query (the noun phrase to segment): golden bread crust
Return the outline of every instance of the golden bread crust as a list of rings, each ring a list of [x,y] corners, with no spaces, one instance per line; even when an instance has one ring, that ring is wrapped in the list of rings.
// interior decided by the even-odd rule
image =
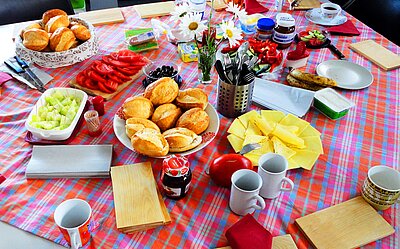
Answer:
[[[126,126],[125,124],[126,132],[127,136],[130,138],[138,131],[143,129],[146,128],[150,128],[160,132],[160,130],[158,126],[153,122],[147,119],[141,118],[130,118],[126,120]]]
[[[176,101],[177,105],[183,109],[188,109],[195,108],[197,107],[203,109],[204,111],[208,104],[208,96],[202,89],[198,88],[188,88],[188,89],[180,91],[176,99]]]
[[[71,28],[72,31],[76,37],[78,39],[82,41],[86,41],[86,40],[90,39],[91,35],[89,29],[85,27],[86,26],[79,24],[75,24],[77,25],[73,25]]]
[[[179,92],[179,87],[177,83],[171,78],[167,77],[164,77],[159,79],[147,86],[144,93],[144,97],[150,99],[151,102],[156,106],[164,104],[173,102],[177,96]]]
[[[169,145],[169,152],[183,152],[194,148],[200,144],[202,140],[201,136],[199,136],[195,133],[187,128],[177,127],[178,128],[173,128],[166,131],[163,134]]]
[[[72,31],[68,28],[64,27],[60,27],[51,35],[50,40],[50,48],[54,51],[56,52],[65,51],[71,48],[74,43],[76,39],[75,36]]]
[[[131,139],[131,143],[136,152],[147,156],[158,157],[167,155],[169,150],[169,145],[167,141],[162,134],[155,130],[150,128],[144,128],[133,135]]]
[[[205,111],[200,108],[192,108],[183,113],[181,117],[177,120],[176,127],[183,127],[191,130],[197,134],[201,134],[203,132],[208,128],[210,121],[210,119],[208,115]]]
[[[33,28],[28,30],[27,29],[24,33],[23,38],[23,44],[26,48],[37,51],[40,51],[46,48],[49,43],[49,36],[47,32],[42,29]]]
[[[144,96],[135,96],[127,99],[125,101],[122,107],[123,107],[123,111],[125,118],[126,119],[134,117],[142,118],[147,119],[151,117],[153,113],[154,109],[152,102],[148,99],[143,97]]]
[[[53,17],[49,20],[45,26],[45,30],[49,33],[51,33],[55,32],[58,28],[65,27],[67,28],[69,25],[69,20],[68,16],[63,15],[59,15],[54,17]]]
[[[61,15],[67,16],[67,13],[64,11],[60,9],[52,9],[43,13],[42,17],[42,21],[43,25],[46,25],[48,21],[52,18],[56,16]]]
[[[173,104],[172,103],[168,103],[159,106],[156,108],[151,118],[154,123],[156,123],[159,128],[163,131],[167,130],[175,126],[176,122],[182,113],[181,109]]]
[[[324,87],[332,87],[337,86],[337,82],[335,80],[325,77],[312,74],[303,72],[301,70],[295,69],[290,72],[290,75],[294,78],[307,84],[312,85],[316,85]]]

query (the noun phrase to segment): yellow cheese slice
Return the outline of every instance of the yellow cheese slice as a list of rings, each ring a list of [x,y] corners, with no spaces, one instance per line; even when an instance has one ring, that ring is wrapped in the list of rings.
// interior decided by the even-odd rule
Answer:
[[[310,170],[313,166],[317,160],[319,156],[319,153],[313,151],[307,150],[302,150],[294,149],[295,153],[296,152],[291,159],[296,162],[299,166],[305,169]]]
[[[296,152],[292,149],[286,146],[280,139],[276,137],[272,137],[271,141],[273,142],[274,152],[279,154],[283,156],[287,159],[290,159]]]
[[[299,128],[298,132],[295,134],[300,134],[309,124],[308,122],[297,117],[291,114],[289,114],[285,116],[279,123],[283,125],[290,126],[295,126]]]
[[[322,135],[321,134],[320,132],[309,124],[299,135],[301,137],[318,136]]]
[[[305,137],[301,138],[304,140],[305,148],[303,149],[316,152],[320,154],[324,154],[323,148],[320,136],[308,136],[310,137]]]
[[[274,152],[274,148],[273,144],[271,140],[268,140],[261,143],[260,142],[261,148],[254,150],[250,153],[256,154],[261,156],[261,155],[269,153],[273,153]]]
[[[253,118],[260,115],[256,112],[258,111],[253,110],[251,111],[246,113],[238,117],[238,118],[245,128],[247,128],[250,120],[253,119],[255,119]]]
[[[284,128],[286,127],[280,124],[277,124],[274,130],[271,134],[275,135],[276,136],[285,143],[293,145],[299,148],[303,148],[305,147],[303,139],[300,138],[294,134]]]
[[[256,126],[257,126],[264,136],[268,136],[273,130],[275,126],[275,124],[266,120],[262,117],[261,116],[257,116],[251,121],[253,121]]]
[[[230,126],[227,132],[231,134],[233,134],[243,139],[244,139],[245,135],[246,128],[243,125],[239,120],[240,119],[235,119]]]
[[[261,110],[261,116],[266,120],[273,123],[279,123],[285,116],[285,114],[284,113],[280,111],[268,110]]]
[[[288,169],[293,169],[300,168],[300,166],[297,162],[293,160],[293,156],[292,158],[288,159]]]
[[[252,163],[253,166],[258,166],[258,162],[261,155],[258,155],[251,152],[244,154],[245,157],[249,159]]]
[[[248,126],[245,133],[245,137],[249,135],[263,135],[261,131],[254,123],[254,121],[250,120],[248,124]]]
[[[297,126],[290,126],[278,124],[283,128],[288,131],[292,133],[297,136],[299,129]]]
[[[241,138],[233,134],[229,134],[227,137],[228,140],[232,147],[236,153],[240,151],[241,150],[243,146],[243,141],[245,141]]]
[[[256,135],[249,135],[247,136],[246,136],[243,142],[243,146],[250,143],[258,143],[260,144],[268,140],[268,138],[264,136]]]

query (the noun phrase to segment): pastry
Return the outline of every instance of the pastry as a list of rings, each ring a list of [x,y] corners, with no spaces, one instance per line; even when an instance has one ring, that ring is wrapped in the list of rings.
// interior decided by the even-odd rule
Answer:
[[[209,125],[210,119],[208,115],[205,111],[200,108],[192,108],[183,113],[181,117],[177,120],[176,127],[182,127],[187,128],[191,130],[197,134],[201,134],[203,132],[207,129]]]
[[[49,10],[44,13],[43,13],[42,17],[42,21],[43,25],[46,25],[48,21],[52,18],[56,16],[61,15],[67,16],[67,13],[64,11],[60,9],[53,9]]]
[[[176,102],[178,106],[184,109],[189,109],[193,108],[198,107],[204,110],[208,104],[208,97],[206,93],[202,90],[198,88],[190,88],[185,90],[179,91],[179,93],[176,99]]]
[[[297,69],[290,71],[290,75],[294,78],[305,83],[309,85],[315,85],[325,87],[333,87],[337,86],[337,84],[335,80],[325,77],[312,74],[303,72]]]
[[[36,28],[37,29],[43,29],[43,27],[38,23],[34,23],[29,25],[28,26],[21,30],[20,35],[21,38],[23,38],[23,36],[24,32],[30,29]]]
[[[143,129],[146,128],[150,128],[160,132],[160,130],[158,126],[153,122],[147,119],[141,118],[130,118],[126,120],[126,126],[125,124],[126,132],[127,136],[130,138],[138,131]]]
[[[169,145],[167,141],[161,133],[153,129],[149,128],[145,128],[135,133],[132,137],[131,142],[132,146],[135,150],[137,152],[144,155],[154,157],[159,157],[167,155],[169,151]]]
[[[311,84],[298,80],[290,75],[289,73],[287,76],[287,83],[291,86],[306,89],[313,91],[317,91],[323,89],[324,87],[319,85]]]
[[[197,146],[201,143],[202,139],[201,136],[199,136],[191,130],[187,129],[188,128],[176,127],[178,128],[173,128],[165,131],[163,134],[164,137],[167,141],[169,145],[169,152],[183,152],[191,149]]]
[[[68,50],[74,43],[76,39],[74,34],[73,33],[70,29],[65,27],[60,27],[62,28],[59,28],[51,35],[50,40],[50,47],[53,51],[57,52],[64,51]]]
[[[71,29],[76,37],[78,39],[82,41],[86,41],[86,40],[90,39],[91,35],[89,29],[85,27],[86,26],[80,24],[76,24],[71,27]]]
[[[68,16],[63,15],[60,15],[53,17],[49,20],[45,26],[45,30],[50,33],[51,33],[55,32],[58,28],[62,27],[66,27],[66,29],[69,25],[69,20]]]
[[[164,131],[173,127],[174,127],[176,122],[182,113],[180,108],[171,103],[167,103],[159,106],[156,108],[151,118],[154,123],[156,123],[159,128],[163,131]]]
[[[23,35],[23,45],[27,48],[36,51],[40,51],[46,48],[49,43],[49,36],[47,32],[41,29],[33,28],[32,29],[26,30]]]
[[[156,106],[164,104],[173,102],[177,96],[179,92],[179,87],[177,83],[171,78],[167,77],[164,77],[159,79],[147,86],[144,93],[144,97],[150,99],[152,103]]]
[[[154,109],[152,102],[148,99],[141,96],[134,96],[136,97],[131,97],[125,100],[125,101],[122,107],[123,107],[123,111],[125,118],[126,119],[134,117],[142,118],[147,119],[151,117],[153,113]]]

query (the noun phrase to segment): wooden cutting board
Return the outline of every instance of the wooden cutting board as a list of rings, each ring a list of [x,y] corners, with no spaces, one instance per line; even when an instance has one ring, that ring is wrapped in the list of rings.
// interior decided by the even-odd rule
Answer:
[[[174,11],[175,5],[174,1],[168,1],[164,2],[161,2],[145,4],[137,5],[134,6],[135,10],[137,11],[141,18],[149,18],[168,15],[172,12]]]
[[[297,249],[297,247],[295,243],[290,235],[287,234],[285,235],[273,237],[272,245],[272,249]],[[227,247],[215,248],[218,249],[231,249],[231,247],[229,246],[225,246]]]
[[[117,229],[123,232],[128,233],[140,230],[145,230],[170,223],[171,220],[157,187],[153,174],[150,162],[145,162],[129,165],[117,166],[111,167],[111,176],[113,189],[114,201]]]
[[[106,100],[108,100],[112,98],[137,79],[143,75],[143,71],[141,70],[139,70],[139,72],[133,76],[132,75],[131,80],[124,83],[118,86],[117,91],[113,93],[107,93],[97,90],[90,89],[82,86],[76,83],[76,80],[74,79],[69,82],[70,86],[77,88],[86,92],[87,94],[95,96],[101,96]]]
[[[299,218],[295,221],[311,242],[317,248],[343,249],[352,248],[357,248],[374,241],[388,236],[394,232],[393,227],[381,216],[360,196],[347,201]]]
[[[87,12],[79,13],[79,18],[86,20],[94,26],[95,26],[114,23],[120,23],[125,21],[125,20],[120,8],[114,8],[110,9],[107,9],[92,11]]]
[[[298,0],[298,6],[296,6],[295,5],[294,10],[306,10],[314,8],[320,8],[320,6],[321,4],[319,0]]]
[[[367,58],[380,67],[386,71],[395,69],[400,67],[400,56],[394,53],[372,40],[367,40],[356,43],[350,44],[350,48],[356,52]]]

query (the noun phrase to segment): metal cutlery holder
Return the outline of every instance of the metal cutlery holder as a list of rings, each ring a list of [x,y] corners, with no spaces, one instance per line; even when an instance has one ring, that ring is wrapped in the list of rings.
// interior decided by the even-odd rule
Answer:
[[[226,117],[237,117],[249,111],[252,100],[254,84],[254,79],[250,84],[244,85],[235,85],[227,83],[223,81],[219,78],[218,82],[217,111]]]

